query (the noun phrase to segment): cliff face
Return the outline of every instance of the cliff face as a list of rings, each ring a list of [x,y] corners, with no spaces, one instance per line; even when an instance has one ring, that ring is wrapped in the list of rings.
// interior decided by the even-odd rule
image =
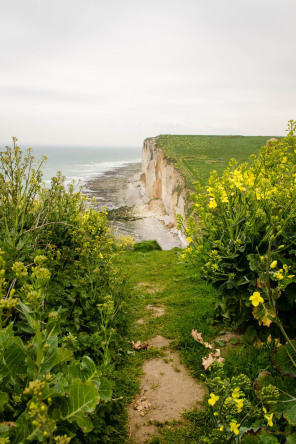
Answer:
[[[142,179],[146,188],[146,196],[153,210],[162,211],[165,222],[169,227],[175,227],[177,222],[176,215],[181,214],[184,218],[188,205],[188,193],[185,187],[185,182],[181,173],[174,168],[174,164],[166,160],[161,149],[156,147],[156,138],[145,139],[142,154]]]

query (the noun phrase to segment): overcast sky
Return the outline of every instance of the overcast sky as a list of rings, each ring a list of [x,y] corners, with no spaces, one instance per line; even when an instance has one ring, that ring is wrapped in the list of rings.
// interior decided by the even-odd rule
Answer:
[[[10,144],[11,136],[16,136],[22,144],[52,144],[114,146],[140,146],[146,137],[162,134],[214,134],[283,135],[289,119],[296,119],[296,89],[295,85],[296,59],[295,53],[296,33],[295,29],[296,1],[291,0],[0,0],[0,143]]]

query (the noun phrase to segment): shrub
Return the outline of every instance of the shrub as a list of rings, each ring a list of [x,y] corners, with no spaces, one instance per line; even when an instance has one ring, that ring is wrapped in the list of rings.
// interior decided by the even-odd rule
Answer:
[[[111,402],[113,389],[112,374],[122,340],[120,334],[124,333],[126,314],[124,295],[125,277],[117,263],[119,254],[130,239],[124,238],[118,240],[109,227],[106,212],[97,212],[73,184],[66,188],[62,174],[53,177],[49,189],[42,186],[42,168],[44,157],[36,167],[30,149],[24,154],[17,145],[15,138],[13,148],[7,147],[0,155],[0,377],[1,381],[0,404],[0,439],[12,442],[53,442],[66,443],[76,436],[76,442],[87,442],[87,436],[93,429],[98,441],[104,435],[104,420],[93,422],[94,414],[98,414],[101,405]]]
[[[220,178],[213,170],[207,187],[203,188],[196,184],[197,194],[191,195],[194,203],[195,218],[191,217],[185,226],[184,221],[180,221],[186,234],[189,245],[181,255],[199,267],[203,276],[212,282],[219,289],[220,297],[218,313],[231,320],[240,323],[250,319],[251,305],[249,295],[261,286],[260,275],[254,264],[254,255],[265,256],[268,249],[270,239],[272,239],[271,259],[278,261],[279,265],[285,263],[293,270],[296,265],[296,239],[295,235],[296,217],[296,191],[295,182],[296,172],[295,133],[296,123],[290,120],[288,130],[288,137],[261,148],[259,155],[251,157],[249,162],[239,165],[233,160]],[[295,281],[293,277],[282,294],[279,308],[287,321],[292,318],[291,314],[296,309],[294,294]],[[275,275],[273,285],[277,286],[278,280]]]
[[[161,250],[161,248],[157,241],[155,240],[151,240],[153,241],[144,241],[136,243],[135,243],[134,247],[134,251],[148,252],[150,251],[157,250]]]

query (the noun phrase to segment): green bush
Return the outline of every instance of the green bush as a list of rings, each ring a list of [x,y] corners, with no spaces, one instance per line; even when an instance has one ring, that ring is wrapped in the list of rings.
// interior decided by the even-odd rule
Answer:
[[[288,137],[262,148],[259,155],[251,157],[249,162],[238,166],[233,160],[220,178],[213,170],[207,187],[203,188],[196,184],[198,193],[193,195],[195,218],[190,218],[186,225],[181,221],[189,243],[182,256],[195,264],[201,271],[202,275],[217,287],[221,296],[217,312],[224,317],[239,324],[250,319],[251,309],[250,295],[262,285],[262,277],[256,263],[255,257],[266,257],[270,239],[272,239],[271,261],[278,260],[279,270],[284,263],[292,271],[296,269],[296,239],[295,235],[296,219],[296,188],[295,184],[296,170],[295,136],[294,134],[296,123],[290,120]],[[284,320],[290,322],[296,312],[296,306],[294,296],[295,278],[291,277],[282,294],[278,307]],[[278,286],[282,274],[272,274],[273,286]],[[285,273],[287,278],[291,273]]]
[[[68,443],[72,438],[74,442],[88,442],[88,433],[96,436],[97,442],[103,439],[105,424],[104,417],[99,422],[96,417],[104,405],[112,401],[114,364],[119,353],[126,321],[125,290],[125,277],[118,264],[119,256],[124,246],[130,243],[130,239],[124,238],[118,240],[109,228],[106,211],[97,212],[73,184],[66,188],[63,176],[59,174],[53,178],[49,189],[42,185],[42,166],[44,157],[36,167],[30,150],[23,154],[14,140],[14,146],[0,153],[0,377],[1,383],[0,402],[0,439],[4,442],[49,442]]]
[[[156,240],[153,240],[149,241],[144,241],[136,243],[135,243],[134,247],[134,251],[149,252],[149,251],[158,250],[162,250],[160,246]]]

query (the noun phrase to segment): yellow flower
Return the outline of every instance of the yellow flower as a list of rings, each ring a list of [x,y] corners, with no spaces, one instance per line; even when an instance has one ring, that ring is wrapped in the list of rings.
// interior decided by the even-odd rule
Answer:
[[[219,400],[219,396],[217,396],[213,393],[211,393],[210,396],[209,400],[208,398],[208,403],[212,406],[214,406],[217,401]]]
[[[270,264],[270,268],[275,268],[277,265],[277,260],[275,260]]]
[[[219,430],[222,431],[224,430],[224,426],[222,424]]]
[[[238,413],[240,413],[242,411],[244,403],[244,399],[237,399],[237,405]]]
[[[269,414],[271,415],[265,414],[264,417],[267,421],[268,426],[272,427],[273,426],[273,422],[272,420],[274,413]]]
[[[289,275],[288,278],[292,278],[296,276],[294,275]]]
[[[209,206],[209,208],[215,208],[217,207],[217,203],[215,199],[211,198],[213,199],[210,199]]]
[[[280,269],[279,271],[274,274],[274,277],[279,280],[280,280],[284,279],[283,270],[284,269]]]
[[[232,397],[235,398],[239,398],[240,394],[239,393],[239,389],[240,391],[239,387],[237,387],[233,390],[232,395]]]
[[[187,237],[187,239],[186,239],[189,244],[193,241],[191,237]]]
[[[239,428],[240,424],[236,424],[238,423],[234,420],[230,422],[230,431],[237,435],[239,434]]]
[[[261,296],[259,292],[254,292],[252,296],[249,299],[255,307],[259,305],[259,303],[263,303],[264,301],[264,300]]]

